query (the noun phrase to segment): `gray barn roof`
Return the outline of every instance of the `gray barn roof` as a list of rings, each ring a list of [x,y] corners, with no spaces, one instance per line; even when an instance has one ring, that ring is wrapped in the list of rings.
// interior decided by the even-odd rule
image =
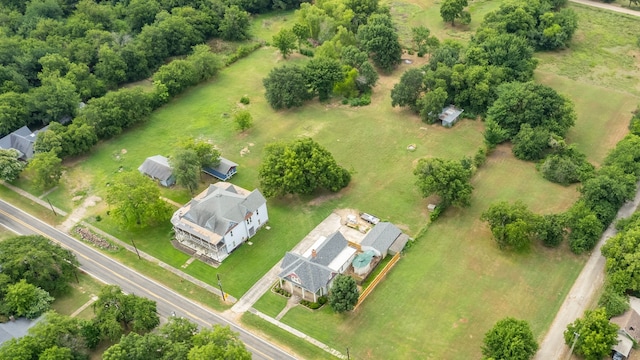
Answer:
[[[386,253],[390,247],[398,237],[402,234],[401,230],[391,223],[387,222],[380,222],[370,230],[362,241],[360,246],[368,246],[372,247],[382,253]]]
[[[237,168],[238,164],[227,159],[223,157],[219,157],[220,162],[218,166],[214,167],[214,169],[224,174],[228,173],[231,168],[235,166],[236,166]]]
[[[138,169],[140,172],[160,181],[165,181],[171,177],[172,173],[172,169],[167,158],[163,156],[159,155],[154,155],[156,156],[148,157]]]

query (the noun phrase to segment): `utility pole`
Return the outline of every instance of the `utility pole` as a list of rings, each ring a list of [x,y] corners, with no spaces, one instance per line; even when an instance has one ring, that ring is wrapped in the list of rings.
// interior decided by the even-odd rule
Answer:
[[[46,199],[49,204],[54,215],[56,216],[58,215],[54,209],[48,197]]]
[[[134,242],[133,238],[131,238],[131,242],[139,259],[140,261],[141,259],[141,257],[137,248]]]
[[[218,285],[220,289],[222,295],[223,301],[226,301],[226,297],[222,287],[221,279],[219,274],[217,274]]]
[[[578,339],[580,335],[579,333],[575,332],[574,333],[574,339],[572,345],[570,349],[570,352],[567,358],[567,360],[569,360],[571,357],[576,344]]]

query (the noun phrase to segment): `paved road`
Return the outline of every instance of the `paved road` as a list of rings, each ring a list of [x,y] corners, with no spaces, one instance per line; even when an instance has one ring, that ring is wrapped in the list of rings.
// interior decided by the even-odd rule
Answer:
[[[584,5],[598,8],[612,11],[625,14],[636,16],[640,16],[640,12],[626,8],[618,6],[605,3],[598,2],[587,0],[570,0],[568,1]]]
[[[603,234],[585,266],[579,275],[557,314],[536,355],[534,360],[560,359],[564,357],[568,350],[564,342],[563,334],[566,329],[568,324],[579,318],[591,303],[597,290],[601,287],[604,281],[605,269],[606,260],[601,254],[600,249],[605,242],[617,232],[614,225],[617,219],[629,217],[634,213],[640,204],[640,182],[637,185],[638,190],[633,200],[624,204],[618,212],[616,218]]]
[[[81,269],[92,276],[105,283],[119,285],[125,292],[148,298],[157,302],[157,309],[160,316],[167,317],[174,311],[176,315],[187,318],[201,326],[209,326],[213,324],[229,325],[232,329],[240,334],[240,338],[246,345],[253,355],[253,359],[296,359],[292,355],[241,328],[215,313],[201,306],[129,268],[115,261],[89,246],[48,225],[5,202],[0,199],[0,224],[19,234],[39,234],[47,237],[74,251],[81,265]]]

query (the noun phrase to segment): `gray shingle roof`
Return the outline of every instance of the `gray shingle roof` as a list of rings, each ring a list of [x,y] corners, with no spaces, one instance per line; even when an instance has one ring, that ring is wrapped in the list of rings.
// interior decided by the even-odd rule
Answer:
[[[13,338],[18,338],[24,336],[28,333],[28,329],[32,327],[42,319],[42,316],[34,320],[30,320],[25,318],[19,318],[14,321],[10,321],[5,323],[0,323],[0,344],[1,344]]]
[[[34,154],[33,146],[36,140],[38,132],[47,130],[47,126],[39,131],[32,132],[27,126],[23,126],[23,127],[0,139],[0,148],[5,149],[14,149],[20,152],[21,156],[20,158],[24,160],[32,158]]]
[[[291,275],[295,274],[300,280],[299,286],[314,293],[328,284],[335,274],[328,266],[348,245],[347,239],[338,231],[330,235],[330,236],[317,247],[315,257],[306,258],[303,256],[289,252],[286,253],[282,261],[281,266],[283,270],[279,275],[280,278],[291,280]]]
[[[214,169],[224,174],[228,173],[228,172],[231,168],[235,166],[236,166],[237,168],[238,164],[227,159],[223,157],[219,157],[220,162],[218,166],[214,167]]]
[[[362,241],[360,246],[369,246],[374,248],[382,253],[386,253],[389,248],[398,237],[402,233],[401,230],[391,223],[387,222],[380,222],[370,230]]]
[[[246,215],[254,212],[261,206],[266,203],[266,199],[262,195],[257,189],[245,197],[234,190],[230,191],[214,185],[210,185],[205,196],[200,199],[192,199],[190,209],[182,216],[186,219],[219,235],[224,235],[237,224],[245,220]]]
[[[138,169],[140,172],[160,181],[166,181],[171,177],[172,173],[172,169],[167,158],[163,156],[159,155],[148,157]]]
[[[344,248],[348,246],[348,242],[340,232],[336,230],[336,232],[330,235],[316,250],[316,254],[315,258],[310,259],[312,262],[327,266],[341,253]]]
[[[283,270],[279,275],[280,278],[291,280],[292,274],[296,275],[300,281],[298,285],[311,292],[316,293],[320,289],[328,284],[331,279],[333,278],[334,274],[329,268],[320,264],[312,262],[300,255],[288,252],[287,252],[283,260],[282,265]]]

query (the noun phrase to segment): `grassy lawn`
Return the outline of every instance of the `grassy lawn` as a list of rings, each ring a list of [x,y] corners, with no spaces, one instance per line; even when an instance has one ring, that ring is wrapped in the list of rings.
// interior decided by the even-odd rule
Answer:
[[[268,291],[260,299],[254,306],[254,308],[265,314],[274,318],[284,309],[287,303],[288,299],[281,295]]]
[[[426,203],[415,188],[412,170],[418,159],[425,157],[459,158],[473,155],[482,144],[483,122],[464,120],[451,129],[422,123],[413,113],[390,106],[389,92],[407,66],[403,65],[392,74],[381,76],[370,106],[359,108],[315,101],[298,109],[274,112],[265,101],[262,79],[273,67],[284,63],[276,49],[266,47],[220,72],[216,79],[193,88],[152,114],[148,121],[111,140],[99,144],[90,155],[67,162],[66,183],[48,196],[57,205],[66,208],[74,196],[95,195],[103,197],[110,179],[120,170],[135,170],[148,155],[170,155],[177,139],[189,136],[210,140],[220,148],[224,156],[240,164],[238,173],[231,181],[250,190],[258,185],[258,170],[265,144],[309,135],[333,153],[337,161],[352,172],[352,183],[340,193],[269,200],[270,230],[261,230],[249,245],[243,245],[217,269],[195,260],[184,271],[214,286],[217,273],[221,275],[226,291],[238,298],[334,208],[356,208],[395,223],[412,236],[427,223]],[[494,201],[520,199],[538,213],[561,212],[577,199],[576,187],[562,187],[544,180],[535,169],[535,164],[515,160],[507,146],[496,149],[472,180],[475,187],[471,208],[448,210],[398,263],[355,314],[335,315],[327,306],[315,313],[296,306],[282,320],[336,349],[350,348],[353,358],[433,358],[462,359],[479,358],[482,336],[497,320],[509,315],[529,321],[537,337],[542,337],[586,259],[571,255],[566,248],[551,250],[535,246],[526,253],[499,252],[485,224],[479,220],[480,214]],[[580,28],[570,50],[541,54],[537,79],[559,90],[574,101],[579,119],[568,137],[597,164],[626,131],[626,125],[640,93],[637,77],[635,39],[640,30],[639,20],[572,5],[580,17]],[[405,43],[411,27],[423,23],[440,37],[467,40],[485,13],[497,7],[500,1],[473,1],[471,6],[473,21],[467,29],[442,23],[435,0],[389,2]],[[188,258],[169,244],[169,224],[124,232],[107,217],[104,203],[88,210],[89,220],[100,214],[103,220],[94,224],[126,241],[134,239],[139,248],[178,269]],[[218,298],[150,263],[137,260],[135,255],[122,249],[112,255],[120,261],[218,310],[227,309]],[[242,322],[296,349],[304,358],[330,357],[325,352],[246,313]],[[253,28],[266,41],[294,16],[289,12],[256,17]],[[248,95],[252,103],[247,107],[254,117],[254,127],[243,135],[234,131],[231,118],[242,95]],[[282,309],[286,300],[268,292],[255,307],[273,317]],[[183,204],[191,198],[184,189],[162,189],[163,196]],[[307,60],[296,55],[286,62],[299,63]],[[413,66],[422,66],[424,59],[414,58]],[[405,149],[410,143],[418,146],[413,153]],[[199,188],[208,186],[205,177]]]
[[[501,2],[498,0],[475,0],[469,1],[469,10],[472,16],[472,20],[470,24],[466,26],[457,23],[454,27],[449,23],[445,23],[440,16],[440,0],[414,0],[400,1],[392,0],[385,2],[390,8],[398,29],[401,41],[404,46],[411,46],[411,29],[420,25],[425,26],[430,29],[432,33],[441,39],[452,39],[464,42],[469,41],[476,28],[480,25],[485,14],[493,10],[497,9]]]
[[[452,209],[446,212],[407,253],[379,285],[356,313],[347,315],[337,315],[327,308],[315,314],[296,306],[282,320],[337,349],[349,346],[354,357],[359,359],[388,358],[432,358],[463,359],[478,358],[483,335],[496,321],[505,316],[512,316],[530,321],[536,336],[540,337],[548,326],[586,259],[570,255],[566,249],[549,250],[537,247],[521,254],[499,251],[491,238],[489,230],[479,219],[480,215],[491,203],[501,200],[522,200],[534,211],[541,213],[562,211],[576,200],[577,194],[574,188],[564,188],[547,182],[537,174],[532,164],[514,160],[508,147],[499,147],[473,179],[475,188],[471,207],[463,210]],[[385,341],[380,341],[382,328]]]
[[[16,234],[6,228],[2,226],[0,226],[0,241],[16,236]]]
[[[283,343],[290,345],[282,348],[290,352],[295,352],[300,358],[307,359],[316,359],[320,360],[325,359],[336,359],[332,355],[310,343],[291,334],[263,320],[256,315],[249,313],[242,314],[241,320],[244,325],[259,333],[263,337],[271,341],[282,344]]]
[[[0,185],[0,199],[18,207],[37,217],[39,219],[51,225],[56,225],[62,223],[64,219],[61,215],[55,216],[49,208],[44,207],[37,203],[25,198],[1,184]]]
[[[640,55],[640,50],[637,44],[638,35],[640,31],[640,21],[636,17],[574,4],[569,5],[578,15],[579,26],[569,48],[561,51],[535,54],[541,60],[537,70],[552,73],[588,84],[592,84],[635,95],[640,95],[640,84],[637,80],[640,73],[637,64],[637,59]]]
[[[640,54],[636,39],[640,31],[640,22],[638,18],[572,4],[579,18],[579,27],[569,48],[561,51],[535,54],[540,60],[535,79],[554,88],[571,99],[575,105],[578,118],[576,125],[568,134],[568,140],[578,146],[594,164],[599,164],[606,154],[628,131],[628,123],[640,100],[640,84],[637,80],[640,74],[636,59]]]
[[[576,144],[579,150],[586,154],[588,159],[598,166],[611,148],[628,133],[628,123],[640,100],[638,96],[575,80],[554,74],[541,71],[536,71],[536,80],[553,88],[568,97],[574,103],[577,115],[576,125],[568,132],[567,141]]]
[[[98,295],[103,284],[89,275],[83,273],[79,273],[78,278],[80,282],[78,283],[71,283],[72,288],[69,293],[55,299],[51,308],[61,314],[68,315],[72,314],[91,299],[92,295]],[[82,318],[89,318],[93,317],[93,312],[90,307],[78,315]]]

